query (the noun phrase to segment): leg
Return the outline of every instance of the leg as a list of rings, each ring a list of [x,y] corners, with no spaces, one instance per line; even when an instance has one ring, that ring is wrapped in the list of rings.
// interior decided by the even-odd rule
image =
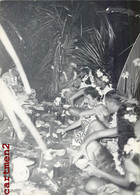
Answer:
[[[65,128],[65,132],[72,130],[80,126],[81,126],[81,119],[78,120],[69,126]]]
[[[100,147],[100,143],[97,142],[97,141],[93,141],[90,143],[89,144],[86,149],[87,157],[89,160],[93,162],[96,167],[96,158],[95,158],[97,153],[99,152]]]
[[[87,193],[97,195],[98,191],[98,189],[102,186],[106,184],[107,183],[103,180],[99,178],[93,177],[91,177],[85,185],[85,190]]]
[[[99,121],[95,120],[91,122],[88,127],[86,136],[87,136],[96,131],[99,131],[105,129],[105,128]]]

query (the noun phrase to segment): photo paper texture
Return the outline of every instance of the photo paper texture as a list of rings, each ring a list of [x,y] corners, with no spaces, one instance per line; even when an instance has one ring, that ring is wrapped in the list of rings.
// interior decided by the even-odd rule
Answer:
[[[66,1],[0,1],[0,194],[19,195],[86,195],[90,194],[101,195],[140,195],[140,108],[139,104],[140,96],[140,1]]]

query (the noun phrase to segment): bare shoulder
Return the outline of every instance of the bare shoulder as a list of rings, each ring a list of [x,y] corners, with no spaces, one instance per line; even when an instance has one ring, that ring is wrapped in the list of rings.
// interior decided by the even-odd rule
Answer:
[[[106,109],[106,107],[102,104],[100,104],[96,106],[97,108],[102,109]]]
[[[109,113],[107,109],[103,104],[99,104],[98,106],[97,104],[97,108],[101,110],[105,115],[108,115]]]

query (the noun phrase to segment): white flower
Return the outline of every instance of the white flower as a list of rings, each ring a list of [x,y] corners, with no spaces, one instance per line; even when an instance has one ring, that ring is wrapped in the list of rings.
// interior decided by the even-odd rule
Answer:
[[[65,98],[66,93],[70,92],[70,89],[68,88],[64,88],[66,89],[62,89],[61,93],[61,97]]]
[[[133,63],[135,67],[140,67],[140,58],[135,58],[137,59],[133,60]]]
[[[51,69],[54,70],[54,66],[51,66]]]
[[[77,46],[74,48],[77,50],[80,48]]]
[[[134,138],[130,138],[127,143],[124,147],[124,152],[125,150],[126,154],[133,153],[140,153],[140,142],[136,141],[136,139]]]
[[[58,135],[54,133],[52,133],[52,135],[54,138],[58,138]]]
[[[36,124],[35,122],[36,127],[38,127],[38,128],[44,125],[44,121],[40,120],[36,120]]]
[[[124,117],[124,119],[129,119],[129,114],[125,114]]]
[[[124,117],[124,119],[126,119],[130,122],[134,122],[134,124],[137,120],[137,116],[134,114],[125,114]]]
[[[130,121],[128,122],[136,122],[137,120],[137,116],[135,115],[130,115],[128,120]]]
[[[103,81],[108,82],[109,80],[107,76],[103,76],[102,79]]]
[[[129,111],[133,110],[133,108],[129,107],[127,107],[126,110]]]
[[[101,96],[104,94],[102,90],[101,91],[100,87],[96,87],[96,89]]]
[[[96,70],[98,71],[96,72],[98,77],[102,77],[103,75],[103,74],[100,70]]]
[[[127,71],[124,73],[123,73],[121,77],[124,79],[129,77],[129,72]]]
[[[54,103],[57,107],[58,106],[61,104],[61,98],[60,97],[56,97],[54,101]]]
[[[46,136],[47,138],[50,137],[50,133],[47,133]]]
[[[82,81],[86,81],[89,77],[90,76],[86,75],[82,78]]]
[[[127,144],[132,145],[137,141],[133,138],[130,138],[127,143]]]
[[[100,87],[96,87],[96,90],[99,91],[101,90]]]

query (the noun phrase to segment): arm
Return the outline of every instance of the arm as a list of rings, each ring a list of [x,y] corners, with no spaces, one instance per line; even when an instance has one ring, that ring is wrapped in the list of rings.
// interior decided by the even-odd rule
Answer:
[[[112,137],[117,135],[117,128],[111,128],[113,129],[109,129],[98,131],[97,131],[89,135],[85,140],[83,144],[82,143],[79,151],[78,151],[73,160],[73,163],[76,163],[78,160],[79,159],[84,155],[86,156],[87,154],[86,149],[90,142],[91,142],[97,139],[107,137]]]
[[[98,105],[91,109],[84,111],[80,113],[80,116],[84,116],[87,115],[85,116],[89,115],[87,116],[94,114],[98,116],[99,117],[103,118],[105,116],[109,115],[109,113],[105,106],[101,104],[102,105]]]
[[[75,122],[69,126],[65,128],[65,132],[69,131],[78,127],[81,126],[81,120],[79,120]]]
[[[106,179],[117,185],[124,187],[129,187],[130,183],[127,177],[117,177],[104,172],[100,170],[100,174],[103,179]]]
[[[70,97],[70,101],[72,105],[74,101],[74,100],[83,95],[84,93],[84,89],[86,88],[81,88],[83,89],[77,90],[79,91],[75,93],[75,94]]]

